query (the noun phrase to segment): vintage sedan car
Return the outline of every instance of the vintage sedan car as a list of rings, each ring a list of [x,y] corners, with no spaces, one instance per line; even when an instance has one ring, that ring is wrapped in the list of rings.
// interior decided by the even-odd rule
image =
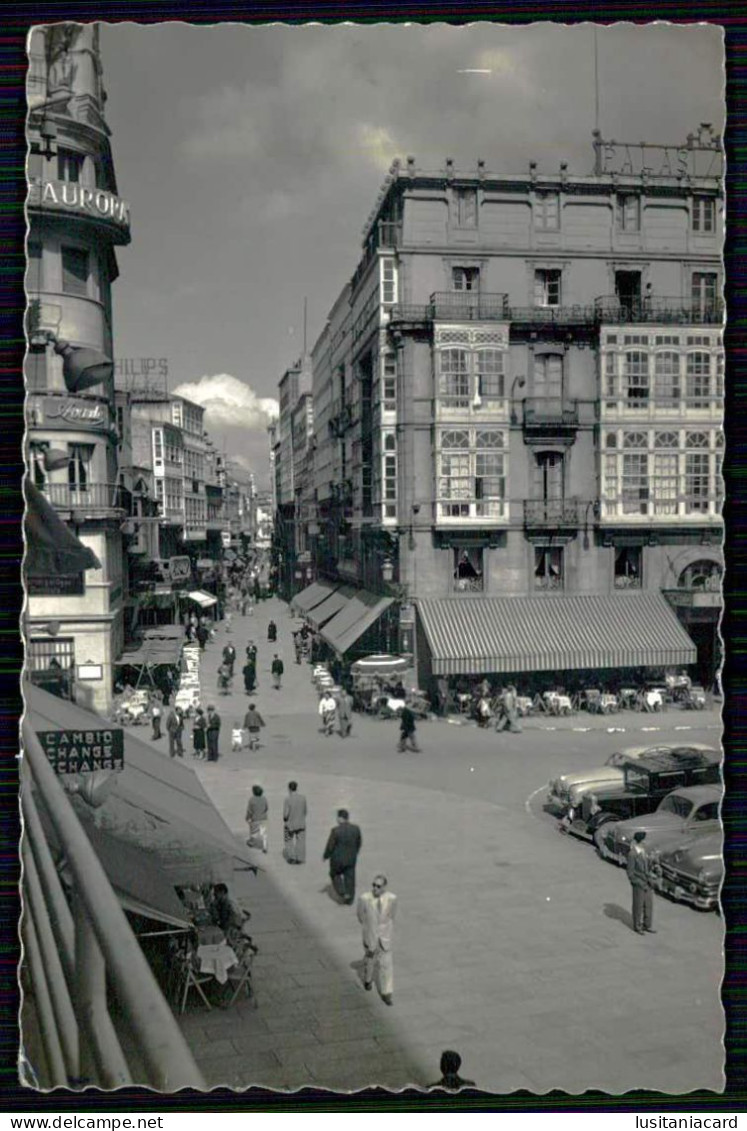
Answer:
[[[671,746],[637,746],[627,747],[611,755],[603,765],[575,773],[562,775],[551,781],[545,807],[549,810],[563,816],[570,814],[572,819],[574,810],[578,807],[584,794],[599,790],[608,790],[618,787],[622,790],[624,786],[624,766],[630,762],[660,754],[675,753],[686,753],[692,751],[706,752],[714,757],[719,757],[718,752],[712,748],[701,744]]]
[[[624,783],[605,789],[595,790],[584,793],[578,806],[569,812],[561,822],[561,827],[572,834],[599,844],[600,828],[609,822],[622,822],[654,812],[665,796],[677,788],[716,783],[721,781],[720,755],[717,751],[676,748],[630,761],[623,766]]]
[[[650,876],[653,887],[659,892],[703,910],[717,909],[719,905],[719,895],[724,873],[723,848],[723,834],[721,830],[706,835],[692,837],[677,845],[661,846],[650,855]]]
[[[649,855],[659,847],[671,843],[674,836],[679,835],[682,841],[717,832],[720,828],[719,812],[723,791],[720,783],[677,788],[663,798],[654,812],[639,814],[627,820],[606,822],[597,831],[594,839],[601,856],[621,864],[626,862],[635,832],[645,830],[646,836],[643,845]]]

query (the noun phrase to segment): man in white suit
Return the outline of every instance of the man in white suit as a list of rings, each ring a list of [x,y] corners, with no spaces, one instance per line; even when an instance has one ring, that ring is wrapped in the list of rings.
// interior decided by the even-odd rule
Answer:
[[[358,900],[357,917],[363,928],[364,962],[364,986],[367,991],[372,989],[375,970],[378,966],[378,982],[382,1000],[388,1005],[393,1005],[393,962],[392,951],[393,925],[397,904],[397,896],[387,890],[387,878],[379,873],[372,881],[372,890],[363,894]]]

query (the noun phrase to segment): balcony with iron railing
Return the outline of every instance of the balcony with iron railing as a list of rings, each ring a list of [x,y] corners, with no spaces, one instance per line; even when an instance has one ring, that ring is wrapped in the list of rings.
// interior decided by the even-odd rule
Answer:
[[[675,296],[654,296],[621,300],[617,295],[597,297],[594,302],[595,318],[599,323],[636,323],[698,325],[718,325],[724,321],[724,303],[720,298],[696,300]]]
[[[525,431],[535,431],[545,434],[568,430],[576,430],[579,426],[579,405],[578,401],[560,396],[556,397],[531,397],[523,399],[523,423]]]
[[[586,507],[586,503],[577,498],[561,499],[526,499],[523,504],[524,510],[524,524],[526,528],[541,527],[549,527],[553,528],[566,527],[576,529],[581,525]]]
[[[55,509],[62,511],[80,511],[86,516],[108,516],[116,512],[117,517],[130,512],[131,494],[117,484],[90,483],[85,486],[78,485],[46,483],[40,489]]]

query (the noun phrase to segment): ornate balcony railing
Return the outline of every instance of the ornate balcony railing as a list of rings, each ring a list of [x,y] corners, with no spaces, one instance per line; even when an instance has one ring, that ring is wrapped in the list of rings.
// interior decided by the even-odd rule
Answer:
[[[510,306],[507,316],[512,323],[571,326],[572,325],[594,325],[597,316],[593,305],[576,304],[567,306],[554,305]]]
[[[694,325],[701,324],[721,324],[724,316],[724,302],[720,299],[696,301],[682,297],[656,296],[621,301],[619,296],[597,296],[594,305],[597,321],[613,323],[650,323]]]
[[[582,504],[579,499],[534,499],[524,500],[524,526],[575,527],[581,526]]]
[[[579,421],[578,400],[571,400],[561,397],[533,397],[523,399],[523,420],[526,427],[545,429],[551,429],[559,427],[578,427]]]
[[[65,484],[46,483],[41,489],[54,508],[61,510],[80,510],[87,514],[94,512],[120,511],[125,512],[129,510],[128,501],[131,497],[129,493],[119,485],[111,484],[91,483],[84,487]]]
[[[509,316],[508,309],[508,295],[504,293],[485,293],[477,291],[455,291],[453,292],[434,292],[430,298],[430,316],[432,320],[477,321],[507,321]]]

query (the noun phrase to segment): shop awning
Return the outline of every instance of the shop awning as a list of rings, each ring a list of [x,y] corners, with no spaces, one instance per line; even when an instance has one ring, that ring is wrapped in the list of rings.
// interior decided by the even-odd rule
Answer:
[[[187,929],[189,925],[184,908],[177,896],[173,885],[161,871],[157,854],[128,844],[96,827],[90,821],[86,821],[85,829],[92,846],[125,910],[179,928]]]
[[[101,569],[101,564],[93,551],[82,543],[59,517],[48,501],[27,477],[24,481],[24,493],[26,508],[24,519],[25,553],[24,569],[26,576],[44,576],[81,573],[88,569]]]
[[[356,592],[345,607],[322,628],[320,634],[342,657],[390,606],[393,602],[393,598],[385,598],[361,589]]]
[[[124,729],[124,769],[116,775],[116,787],[95,812],[96,826],[116,839],[156,855],[163,873],[170,882],[180,885],[231,881],[234,870],[252,865],[251,855],[244,845],[231,831],[213,805],[194,771],[188,766],[139,740],[131,730]],[[24,681],[22,686],[27,714],[34,731],[103,729],[112,725],[109,721],[44,691]],[[80,817],[90,821],[92,810],[77,794],[71,799]],[[241,826],[243,811],[237,817],[237,827]]]
[[[142,635],[145,640],[177,640],[183,643],[185,636],[185,631],[182,625],[162,625],[145,628],[142,632]]]
[[[306,614],[312,609],[328,598],[337,588],[337,584],[320,581],[313,583],[293,597],[291,601],[291,610],[297,613]]]
[[[211,594],[201,590],[197,590],[184,594],[185,598],[194,602],[202,608],[208,608],[217,604],[217,598]]]
[[[341,587],[331,594],[320,604],[307,613],[307,618],[314,629],[318,630],[345,607],[350,599],[354,596],[355,590],[349,587]]]
[[[139,648],[122,653],[115,663],[119,666],[132,666],[139,667],[165,665],[176,666],[180,664],[184,633],[180,632],[180,640],[170,639],[160,639],[146,640]]]
[[[435,675],[479,674],[488,673],[685,665],[696,662],[696,647],[661,594],[617,594],[613,595],[548,596],[525,598],[461,598],[418,601],[417,608],[432,655],[432,670]]]

